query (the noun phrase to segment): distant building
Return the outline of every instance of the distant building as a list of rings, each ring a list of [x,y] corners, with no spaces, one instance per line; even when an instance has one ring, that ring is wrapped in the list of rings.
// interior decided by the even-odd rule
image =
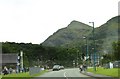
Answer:
[[[2,54],[2,62],[3,64],[10,63],[17,63],[18,54],[17,56],[17,54]]]
[[[1,67],[5,66],[9,66],[16,67],[17,66],[17,62],[18,56],[17,54],[0,54],[0,59],[1,59],[3,60],[0,60],[0,66],[3,66]],[[2,57],[3,58],[1,58],[1,57]]]

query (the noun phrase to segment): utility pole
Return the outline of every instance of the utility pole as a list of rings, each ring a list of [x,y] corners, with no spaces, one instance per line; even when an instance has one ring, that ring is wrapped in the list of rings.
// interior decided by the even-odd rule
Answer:
[[[90,22],[88,23],[92,23],[93,27],[93,36],[94,48],[94,71],[96,71],[96,66],[95,63],[96,65],[96,61],[95,54],[96,56],[95,49],[96,49],[95,46],[95,40],[94,27],[94,22]]]
[[[79,62],[78,64],[79,60],[78,62],[79,58],[78,57],[79,53],[78,55],[79,51],[78,49],[77,52],[77,56],[76,63],[78,68],[78,66]]]

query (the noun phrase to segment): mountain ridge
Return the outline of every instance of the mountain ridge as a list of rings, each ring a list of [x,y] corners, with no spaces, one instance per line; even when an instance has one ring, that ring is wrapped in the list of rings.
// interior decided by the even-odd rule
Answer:
[[[61,44],[57,45],[57,43],[60,43],[62,44],[70,42],[75,40],[78,39],[83,36],[86,36],[90,33],[88,32],[92,30],[92,27],[91,27],[86,24],[73,20],[67,27],[60,29],[54,33],[52,33],[54,34],[50,36],[41,44],[49,46],[61,46],[59,45]],[[79,33],[83,33],[81,34],[79,36]],[[48,42],[46,44],[46,41],[50,41]],[[55,44],[55,45],[52,44],[52,42]],[[64,39],[65,38],[65,40],[61,40]]]
[[[85,39],[83,39],[84,36],[88,37],[89,42],[92,44],[93,42],[93,37],[92,32],[93,28],[90,26],[84,23],[74,20],[73,21],[69,23],[67,27],[63,28],[60,29],[47,38],[42,44],[42,45],[47,46],[59,46],[68,47],[66,46],[73,47],[77,47],[84,44],[82,43],[85,43]],[[118,24],[120,24],[120,22],[118,21],[120,18],[120,16],[116,16],[114,17],[109,20],[104,24],[96,28],[95,29],[95,37],[96,37],[95,39],[99,41],[97,42],[96,43],[101,46],[99,47],[102,48],[102,50],[101,48],[102,52],[104,51],[111,52],[112,48],[112,42],[114,42],[118,40]]]

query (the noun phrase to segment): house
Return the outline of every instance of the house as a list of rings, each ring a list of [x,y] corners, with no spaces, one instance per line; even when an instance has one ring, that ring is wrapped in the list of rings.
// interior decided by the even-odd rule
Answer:
[[[16,68],[18,59],[18,54],[0,54],[0,66],[4,67],[4,66]]]

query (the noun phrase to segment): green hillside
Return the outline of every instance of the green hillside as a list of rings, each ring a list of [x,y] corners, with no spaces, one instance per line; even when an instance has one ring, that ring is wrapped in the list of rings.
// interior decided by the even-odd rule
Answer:
[[[86,24],[76,21],[72,21],[66,28],[59,29],[59,30],[45,40],[42,44],[42,45],[46,46],[50,46],[55,47],[53,46],[73,47],[78,47],[83,46],[83,43],[85,43],[85,39],[82,38],[85,36],[89,37],[88,38],[89,50],[91,50],[93,46],[93,40],[92,29],[94,29],[90,26]],[[96,46],[96,51],[99,52],[108,53],[110,52],[111,54],[112,50],[112,43],[118,40],[118,23],[119,23],[118,21],[119,17],[120,16],[115,16],[117,17],[114,17],[109,20],[104,24],[97,28],[95,28],[95,32]]]
[[[101,51],[105,53],[112,53],[112,43],[116,41],[118,41],[118,23],[120,24],[119,20],[118,22],[119,17],[120,16],[115,16],[117,17],[114,17],[107,21],[106,23],[95,29],[95,32],[96,40],[98,40],[102,41],[101,45],[100,45],[102,49]]]
[[[90,27],[90,26],[80,22],[76,21],[73,21],[65,28],[60,29],[52,35],[46,40],[42,43],[42,45],[49,46],[71,46],[72,43],[72,45],[74,44],[77,45],[75,44],[79,44],[77,43],[83,41],[83,37],[86,36],[87,36],[91,33],[92,29],[92,27]]]

